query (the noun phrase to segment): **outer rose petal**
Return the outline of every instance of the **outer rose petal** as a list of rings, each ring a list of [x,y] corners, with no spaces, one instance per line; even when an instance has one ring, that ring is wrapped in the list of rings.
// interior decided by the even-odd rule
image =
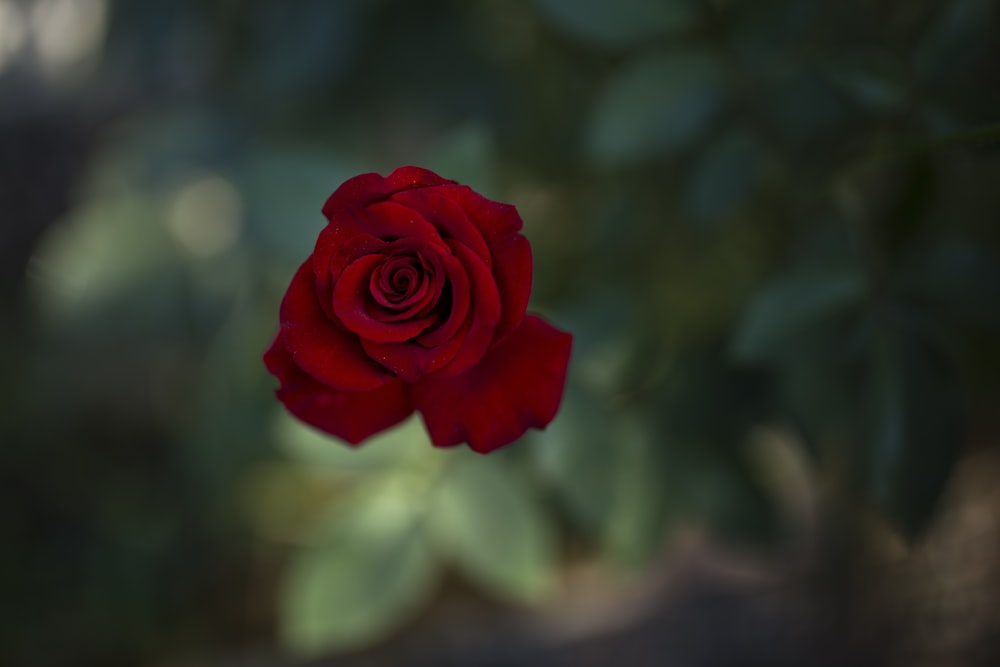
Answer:
[[[412,386],[412,397],[417,410],[421,412],[432,441],[437,446],[453,446],[467,441],[472,449],[481,453],[487,453],[516,440],[529,428],[543,428],[554,418],[562,398],[572,342],[572,336],[553,327],[539,317],[531,315],[499,345],[488,352],[481,362],[464,373],[453,377],[425,377]]]
[[[376,173],[362,174],[346,181],[330,196],[322,208],[322,212],[328,219],[338,211],[357,206],[364,206],[389,197],[399,191],[429,186],[454,183],[426,169],[406,165],[397,169],[385,178]]]
[[[296,272],[282,302],[280,311],[281,335],[285,345],[300,368],[324,384],[344,390],[357,391],[374,389],[385,383],[391,376],[378,368],[369,360],[356,336],[340,328],[329,320],[318,302],[311,260],[307,259]]]
[[[485,242],[482,234],[459,205],[443,193],[441,188],[424,188],[405,191],[394,195],[393,200],[419,212],[429,222],[433,225],[443,237],[454,239],[469,247],[478,255],[487,266],[491,266],[492,258],[489,248]]]
[[[496,340],[501,339],[520,324],[528,304],[532,283],[532,257],[528,240],[519,233],[524,225],[514,206],[488,199],[466,186],[449,184],[431,190],[438,195],[442,195],[459,205],[480,232],[489,247],[492,258],[492,269],[502,301],[502,316],[496,330]]]
[[[532,284],[533,263],[529,242],[524,236],[518,235],[494,240],[494,263],[493,272],[502,303],[502,315],[496,329],[496,340],[500,340],[521,323],[528,305]]]
[[[496,326],[501,314],[501,298],[494,280],[487,267],[481,263],[477,256],[466,247],[453,241],[448,241],[455,256],[461,261],[467,272],[472,290],[472,311],[468,329],[463,334],[462,348],[441,372],[446,375],[457,375],[476,364],[483,358],[494,339]]]
[[[330,223],[322,230],[315,245],[313,255],[317,278],[321,278],[331,271],[335,280],[339,272],[337,258],[338,252],[360,236],[370,236],[383,239],[387,237],[395,239],[404,238],[422,239],[432,242],[440,242],[440,237],[436,229],[422,217],[418,211],[392,201],[386,201],[370,205],[364,209],[356,208],[330,216]]]
[[[410,383],[418,381],[421,377],[437,371],[454,358],[463,344],[466,327],[459,335],[439,346],[427,348],[409,342],[403,343],[384,343],[368,340],[362,340],[363,349],[373,359],[398,375],[400,379]]]
[[[299,368],[279,335],[264,355],[264,362],[270,372],[281,380],[281,387],[275,392],[278,398],[292,414],[307,424],[345,440],[352,444],[357,444],[372,435],[399,423],[414,411],[407,386],[403,382],[394,379],[371,391],[359,392],[340,391],[322,384]]]
[[[512,235],[521,231],[523,223],[514,206],[486,198],[469,187],[455,183],[448,183],[435,190],[456,202],[476,225],[489,244],[491,239],[506,235]]]

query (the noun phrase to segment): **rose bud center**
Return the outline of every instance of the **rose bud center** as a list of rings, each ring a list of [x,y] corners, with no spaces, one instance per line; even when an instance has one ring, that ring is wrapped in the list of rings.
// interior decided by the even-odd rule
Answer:
[[[390,311],[398,311],[409,307],[425,299],[428,295],[429,285],[431,276],[428,270],[417,257],[410,255],[396,255],[388,258],[372,272],[369,286],[372,297],[379,305]]]

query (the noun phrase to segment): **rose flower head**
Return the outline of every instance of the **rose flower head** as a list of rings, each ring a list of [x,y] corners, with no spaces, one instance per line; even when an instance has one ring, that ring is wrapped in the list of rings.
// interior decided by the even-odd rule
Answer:
[[[292,414],[311,426],[356,444],[420,411],[433,445],[444,447],[465,443],[484,454],[518,439],[529,428],[543,428],[555,417],[563,392],[573,336],[526,312],[532,281],[532,256],[528,240],[519,233],[523,224],[514,206],[489,200],[472,190],[419,167],[401,167],[386,177],[366,173],[346,181],[329,198],[321,210],[329,222],[320,233],[311,256],[297,269],[280,307],[280,330],[263,358],[268,369],[281,383],[276,396]]]

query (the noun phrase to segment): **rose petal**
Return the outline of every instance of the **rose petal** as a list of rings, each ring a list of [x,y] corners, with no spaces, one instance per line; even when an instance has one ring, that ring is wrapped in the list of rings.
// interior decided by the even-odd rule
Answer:
[[[479,318],[489,326],[490,304],[499,304],[489,273],[476,256],[459,244],[455,244],[476,271],[476,281],[470,280],[469,271],[458,255],[438,255],[437,259],[448,277],[448,296],[450,300],[450,313],[440,313],[447,319],[436,328],[430,329],[411,342],[384,342],[368,339],[362,339],[362,345],[367,354],[408,382],[415,382],[425,375],[435,373],[454,360],[460,350],[465,350],[464,358],[465,368],[469,365],[467,360],[479,352],[474,361],[481,357],[489,343],[478,329],[472,341],[467,341],[475,318],[472,310],[474,291],[480,283],[486,283],[477,289],[483,294],[479,307],[483,312]]]
[[[494,339],[495,331],[501,312],[501,298],[493,278],[488,269],[473,252],[463,245],[451,240],[447,240],[453,253],[461,262],[468,276],[470,284],[472,310],[469,317],[468,328],[463,337],[463,343],[455,357],[441,372],[447,375],[454,375],[460,373],[480,361]]]
[[[427,221],[433,225],[443,237],[453,239],[467,246],[477,254],[488,267],[492,262],[490,250],[479,230],[469,219],[465,211],[454,201],[443,195],[440,188],[424,188],[417,190],[410,190],[398,193],[393,196],[393,200],[419,211]]]
[[[417,336],[437,319],[436,314],[420,318],[395,322],[384,322],[369,316],[371,275],[375,266],[385,261],[383,255],[370,255],[359,259],[345,269],[334,287],[333,294],[333,306],[334,312],[347,329],[357,334],[363,339],[384,342],[401,342]]]
[[[374,318],[386,322],[392,322],[423,317],[437,312],[435,307],[441,297],[445,284],[444,271],[436,257],[427,260],[421,258],[424,274],[421,279],[421,284],[409,298],[389,308],[384,306],[374,298],[369,310],[369,315]]]
[[[352,444],[357,444],[368,437],[401,422],[414,411],[406,384],[394,378],[374,390],[359,392],[340,391],[322,384],[299,368],[285,346],[280,333],[263,357],[269,371],[279,379],[281,385],[275,394],[292,414],[309,425],[343,439]]]
[[[281,333],[286,346],[298,366],[322,383],[344,390],[355,391],[373,389],[385,383],[391,376],[371,362],[361,346],[356,336],[330,321],[318,303],[315,282],[310,260],[306,260],[299,268],[294,276],[282,302],[280,310]]]
[[[388,258],[380,265],[375,267],[370,279],[369,288],[373,298],[381,307],[395,311],[411,305],[425,295],[428,287],[423,264],[414,256],[396,255]]]
[[[513,205],[495,201],[487,198],[467,186],[452,183],[448,183],[435,188],[436,192],[456,202],[466,213],[483,235],[488,243],[491,237],[520,233],[523,223]]]
[[[322,267],[313,267],[318,277],[326,273],[332,281],[337,281],[344,269],[356,260],[367,255],[378,254],[385,254],[385,249],[390,243],[369,234],[364,234],[349,239],[340,246],[334,249],[326,265],[325,273]],[[314,254],[314,262],[320,262]]]
[[[572,343],[572,336],[553,327],[537,316],[529,315],[502,343],[490,350],[480,363],[459,376],[449,377],[430,376],[413,385],[411,391],[415,407],[421,412],[432,441],[437,447],[453,446],[467,441],[472,449],[481,453],[487,453],[516,440],[529,428],[544,428],[554,417],[561,401]]]
[[[387,177],[374,173],[362,174],[346,181],[329,197],[322,209],[323,214],[329,219],[338,212],[357,206],[364,206],[387,198],[397,191],[453,183],[428,170],[417,167],[407,166],[398,168]]]
[[[501,300],[502,313],[495,332],[495,340],[501,339],[521,324],[526,312],[532,286],[533,261],[529,242],[523,235],[494,238],[492,246],[494,255],[493,274]]]
[[[395,322],[424,317],[433,313],[437,317],[440,313],[436,307],[445,285],[445,272],[442,266],[442,258],[450,254],[450,249],[439,239],[431,241],[419,239],[400,238],[388,244],[384,251],[387,256],[387,262],[402,258],[408,262],[419,262],[423,286],[415,292],[413,299],[398,303],[391,308],[381,305],[374,296],[369,305],[368,314],[373,318],[385,322]]]
[[[332,320],[336,319],[332,304],[332,295],[333,287],[345,267],[361,257],[382,251],[389,243],[368,235],[360,235],[352,238],[345,242],[340,248],[334,249],[332,253],[324,253],[322,258],[318,260],[315,252],[312,259],[314,272],[316,279],[316,290],[318,301],[328,318]],[[327,266],[327,271],[323,270],[322,266]]]
[[[430,190],[455,202],[463,209],[471,222],[479,229],[489,248],[492,258],[492,269],[502,301],[502,315],[496,329],[496,340],[500,339],[519,325],[528,305],[532,283],[532,258],[529,242],[520,233],[523,223],[514,206],[485,198],[468,187],[455,184],[448,184]]]
[[[420,345],[429,348],[439,346],[452,339],[466,323],[472,298],[472,287],[467,271],[459,258],[452,255],[445,255],[438,258],[447,277],[447,296],[450,300],[449,312],[440,314],[443,320],[440,326],[423,334],[417,341]]]
[[[413,166],[403,166],[397,168],[385,178],[389,186],[394,192],[444,184],[454,184],[455,181],[443,178],[432,171],[421,167]]]
[[[391,343],[362,339],[361,344],[368,356],[392,371],[406,382],[417,382],[421,377],[435,372],[450,362],[456,355],[465,340],[461,331],[456,337],[439,346],[426,348],[412,341]]]
[[[331,218],[329,223],[321,232],[314,247],[315,269],[318,277],[329,270],[337,252],[358,236],[370,236],[385,241],[392,241],[398,239],[409,239],[440,242],[440,237],[436,229],[421,216],[419,212],[395,202],[387,201],[370,205],[365,208],[353,208],[338,213]]]
[[[489,270],[471,250],[453,240],[447,240],[454,255],[439,257],[448,274],[452,301],[452,312],[444,323],[415,338],[414,342],[385,342],[363,337],[362,345],[367,354],[408,382],[415,382],[425,375],[437,373],[452,375],[460,373],[480,361],[494,340],[494,330],[500,314],[500,298]]]

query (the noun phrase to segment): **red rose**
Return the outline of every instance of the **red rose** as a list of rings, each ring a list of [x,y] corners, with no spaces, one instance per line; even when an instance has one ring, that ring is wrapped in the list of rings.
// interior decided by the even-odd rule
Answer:
[[[417,167],[401,167],[387,177],[367,173],[348,180],[330,196],[322,210],[329,222],[320,234],[312,254],[298,269],[281,304],[279,334],[263,357],[267,368],[282,383],[276,394],[290,412],[308,424],[355,444],[419,411],[435,446],[454,446],[466,441],[475,451],[486,453],[518,439],[529,427],[544,428],[555,416],[563,393],[572,336],[525,312],[531,290],[532,258],[528,240],[519,233],[523,223],[513,206],[488,200],[469,188]]]

